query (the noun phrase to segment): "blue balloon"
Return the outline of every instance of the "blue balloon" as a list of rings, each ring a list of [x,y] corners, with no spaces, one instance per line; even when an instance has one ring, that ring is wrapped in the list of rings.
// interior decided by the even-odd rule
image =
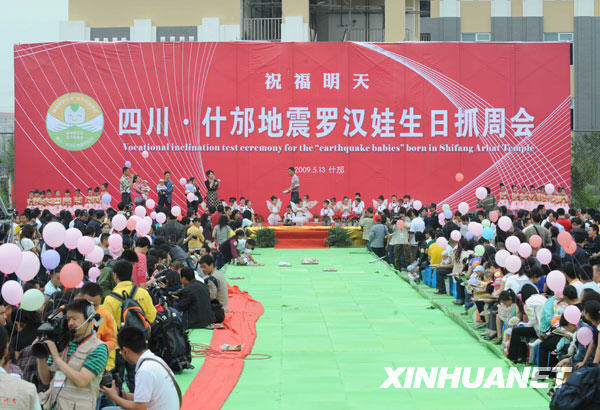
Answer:
[[[444,211],[444,218],[447,219],[451,219],[452,217],[452,211],[448,209]]]
[[[131,163],[130,161],[126,161],[125,163],[125,167],[129,168],[131,167]]]
[[[43,252],[41,256],[41,260],[42,264],[46,269],[50,270],[54,269],[59,265],[60,261],[60,256],[58,252],[54,250],[48,250],[44,252]]]
[[[469,239],[469,241],[473,239],[473,234],[469,232],[467,232],[465,236],[468,241]]]
[[[107,205],[110,204],[112,198],[110,194],[108,193],[104,193],[102,196],[102,203]]]
[[[482,230],[482,237],[487,240],[491,240],[492,239],[494,235],[494,231],[492,228],[488,227],[487,227]]]

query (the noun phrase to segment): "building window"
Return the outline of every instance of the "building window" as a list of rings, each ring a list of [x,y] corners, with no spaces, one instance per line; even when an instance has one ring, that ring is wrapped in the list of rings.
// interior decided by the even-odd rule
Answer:
[[[130,41],[130,27],[112,27],[110,28],[90,28],[90,39],[93,41],[115,42],[120,41]]]
[[[491,41],[491,33],[462,33],[461,37],[461,41],[476,42],[487,42]]]
[[[430,0],[420,0],[420,17],[430,17]]]
[[[420,33],[420,41],[431,41],[431,33]]]
[[[156,37],[157,41],[162,42],[170,42],[193,41],[197,41],[197,26],[174,26],[172,27],[164,26],[162,27],[156,27]]]
[[[543,36],[543,41],[564,42],[572,42],[573,40],[573,33],[544,33]]]

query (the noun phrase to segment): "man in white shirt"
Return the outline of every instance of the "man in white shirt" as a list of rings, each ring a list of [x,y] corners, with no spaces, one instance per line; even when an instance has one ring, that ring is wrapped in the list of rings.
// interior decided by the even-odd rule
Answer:
[[[425,225],[424,220],[415,212],[409,209],[408,215],[411,220],[409,230],[410,235],[411,239],[411,246],[417,246],[417,243],[415,237],[416,232],[425,232]]]
[[[122,328],[118,334],[117,339],[121,355],[126,362],[136,365],[135,380],[135,393],[124,392],[120,396],[114,382],[110,388],[101,386],[101,390],[120,407],[104,407],[111,410],[120,408],[138,410],[179,410],[181,403],[181,392],[172,372],[163,360],[148,350],[143,332],[135,327],[128,326]]]

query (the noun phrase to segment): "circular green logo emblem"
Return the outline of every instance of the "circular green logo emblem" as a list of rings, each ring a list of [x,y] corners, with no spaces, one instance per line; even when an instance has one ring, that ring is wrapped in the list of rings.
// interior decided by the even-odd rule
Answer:
[[[61,96],[53,102],[48,111],[46,119],[46,128],[49,136],[58,146],[66,150],[73,151],[80,151],[89,148],[98,140],[102,133],[104,122],[103,113],[99,105],[93,98],[81,93],[68,93]]]

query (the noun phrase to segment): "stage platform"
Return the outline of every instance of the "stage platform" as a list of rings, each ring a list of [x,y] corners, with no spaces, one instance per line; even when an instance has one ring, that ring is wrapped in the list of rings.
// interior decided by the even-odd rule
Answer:
[[[330,227],[312,224],[301,226],[273,226],[265,225],[258,227],[253,227],[246,229],[249,235],[253,234],[257,230],[265,228],[269,228],[274,230],[277,241],[275,248],[327,248],[326,241]],[[353,246],[360,246],[365,244],[362,238],[362,231],[361,227],[355,226],[347,226],[342,228],[347,230],[350,238],[353,240]]]

